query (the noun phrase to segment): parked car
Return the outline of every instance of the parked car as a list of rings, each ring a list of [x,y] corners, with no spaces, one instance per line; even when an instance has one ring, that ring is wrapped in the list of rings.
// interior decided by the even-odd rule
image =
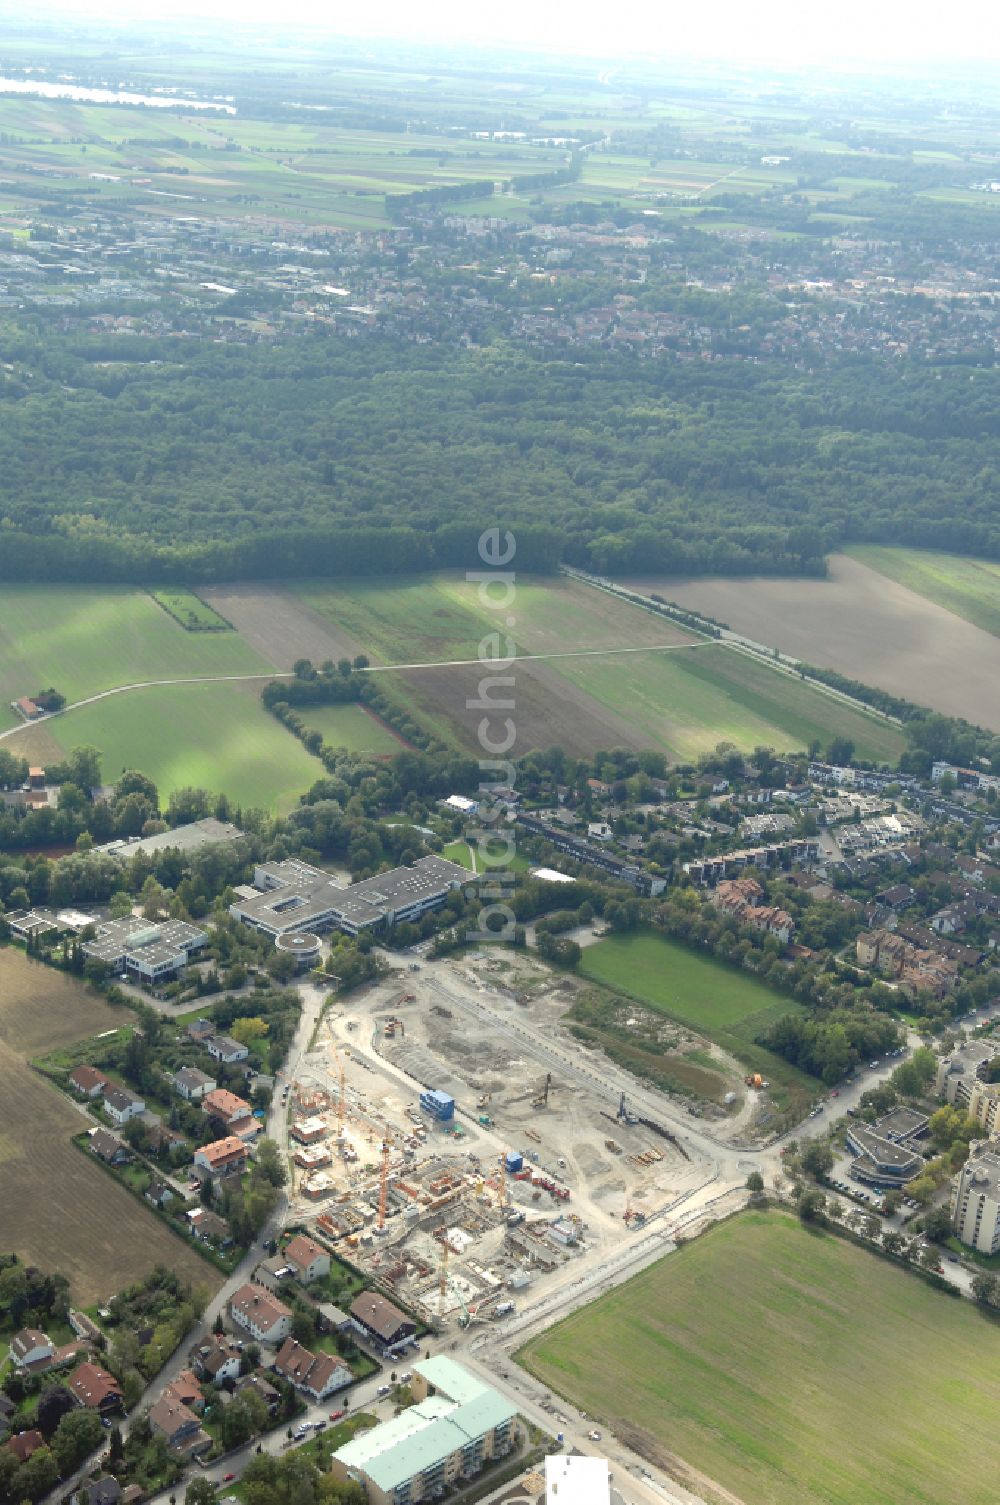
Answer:
[[[229,1472],[223,1476],[223,1482],[228,1483],[232,1482],[237,1478],[235,1472]]]
[[[334,1421],[339,1420],[345,1413],[343,1408],[342,1408],[329,1412],[330,1421]]]
[[[601,1440],[601,1432],[597,1429],[589,1431],[588,1436],[589,1440],[593,1441],[597,1441]]]

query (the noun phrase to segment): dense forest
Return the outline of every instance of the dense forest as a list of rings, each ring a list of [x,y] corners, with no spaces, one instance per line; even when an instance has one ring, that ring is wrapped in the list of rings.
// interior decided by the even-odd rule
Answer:
[[[1000,372],[851,358],[809,372],[779,361],[696,361],[581,348],[562,354],[498,342],[473,350],[407,343],[374,333],[352,338],[319,332],[272,345],[209,344],[196,339],[61,334],[41,320],[0,330],[0,579],[215,579],[296,574],[385,573],[468,563],[478,529],[501,522],[518,528],[520,568],[551,569],[561,560],[601,572],[821,573],[824,554],[847,540],[892,541],[1000,558],[996,489]]]

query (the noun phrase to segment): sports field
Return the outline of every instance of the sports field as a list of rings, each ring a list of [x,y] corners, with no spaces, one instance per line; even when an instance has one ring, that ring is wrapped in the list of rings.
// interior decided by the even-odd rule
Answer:
[[[504,652],[508,633],[522,659],[513,669],[517,752],[557,744],[576,754],[612,746],[655,747],[679,762],[696,758],[724,740],[749,751],[759,744],[792,751],[840,735],[851,738],[860,757],[895,760],[903,749],[903,739],[894,727],[834,699],[818,689],[720,645],[699,640],[667,620],[602,591],[568,578],[518,580],[513,598],[499,610],[480,600],[477,587],[456,574],[357,582],[348,586],[308,583],[294,590],[301,605],[361,646],[375,664],[440,664],[440,668],[406,671],[391,682],[418,718],[450,724],[459,743],[473,746],[480,713],[466,708],[484,671],[459,664],[476,659],[484,637],[499,631]]]
[[[306,728],[318,730],[327,744],[358,754],[377,757],[392,757],[399,753],[405,744],[384,722],[358,704],[296,707],[296,711]]]
[[[79,745],[96,746],[101,752],[104,779],[112,783],[126,767],[140,769],[155,781],[164,804],[174,789],[190,786],[226,793],[236,805],[280,811],[290,808],[307,788],[323,775],[323,765],[259,703],[258,686],[225,683],[161,686],[137,690],[99,700],[8,739],[6,747],[45,759],[51,744],[64,753]]]
[[[127,1010],[114,1009],[80,982],[33,961],[13,946],[0,949],[0,1200],[3,1248],[46,1269],[62,1271],[69,1278],[74,1301],[83,1305],[103,1300],[162,1261],[194,1283],[213,1289],[219,1282],[212,1268],[71,1141],[85,1123],[71,1103],[28,1066],[27,1058],[133,1022]]]
[[[610,936],[584,949],[579,972],[617,992],[640,1001],[714,1041],[755,1072],[759,1071],[772,1082],[772,1096],[779,1108],[802,1108],[817,1086],[814,1080],[753,1042],[781,1016],[802,1011],[800,1005],[739,968],[729,966],[650,930]]]
[[[71,702],[115,686],[152,679],[231,674],[266,674],[273,665],[234,633],[196,633],[187,631],[143,590],[124,587],[56,585],[21,586],[4,584],[0,589],[0,726],[16,724],[8,701],[53,686]]]
[[[850,557],[996,636],[1000,636],[1000,563],[938,552],[857,544],[847,551]]]
[[[995,1505],[1000,1474],[1000,1441],[994,1421],[1000,1401],[1000,1331],[965,1301],[955,1300],[833,1235],[810,1232],[786,1213],[766,1212],[732,1217],[530,1342],[518,1355],[523,1365],[647,1457],[708,1499],[755,1505],[938,1505],[960,1497],[964,1505]],[[711,1491],[710,1479],[730,1492]]]

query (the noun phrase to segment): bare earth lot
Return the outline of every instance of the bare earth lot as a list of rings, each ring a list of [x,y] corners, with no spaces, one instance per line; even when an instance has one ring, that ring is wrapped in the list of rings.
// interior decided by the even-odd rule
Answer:
[[[70,1141],[86,1123],[80,1112],[27,1064],[27,1057],[131,1022],[130,1013],[110,1008],[99,995],[10,947],[0,950],[0,1247],[46,1268],[62,1271],[69,1279],[74,1300],[82,1305],[103,1299],[163,1261],[192,1283],[215,1289],[220,1277],[108,1174]]]
[[[363,645],[288,591],[267,585],[238,583],[201,589],[200,595],[236,628],[241,637],[277,669],[290,670],[298,658],[308,658],[317,664],[329,659],[352,658],[364,650]]]
[[[832,556],[828,580],[755,578],[746,580],[645,578],[626,582],[630,586],[702,611],[752,639],[820,666],[827,667],[953,716],[1000,731],[1000,643],[995,637],[849,557]]]
[[[517,730],[517,739],[510,752],[515,758],[535,749],[560,746],[584,757],[602,749],[624,747],[640,749],[650,744],[641,731],[558,672],[558,665],[521,661],[513,667],[515,682],[512,689],[497,688],[489,692],[491,702],[513,697],[514,709],[493,711],[488,734],[496,741],[504,737],[504,722],[509,715]],[[477,727],[486,712],[466,708],[468,700],[478,698],[480,680],[492,677],[489,665],[480,670],[478,666],[429,668],[394,673],[391,678],[440,736],[451,726],[459,732],[462,746],[478,751]]]

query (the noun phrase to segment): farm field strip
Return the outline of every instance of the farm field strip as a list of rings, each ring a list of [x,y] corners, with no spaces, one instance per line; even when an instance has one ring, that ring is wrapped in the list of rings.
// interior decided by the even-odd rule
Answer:
[[[706,1475],[747,1505],[936,1505],[953,1496],[958,1471],[967,1505],[993,1505],[1000,1468],[1000,1442],[990,1421],[1000,1403],[1000,1337],[969,1302],[951,1300],[925,1283],[834,1235],[816,1234],[781,1212],[751,1212],[732,1217],[529,1342],[517,1357],[526,1368],[653,1461],[703,1494]]]
[[[108,586],[4,585],[0,589],[0,698],[5,708],[10,699],[53,685],[71,702],[121,684],[172,676],[207,677],[214,674],[267,673],[272,664],[233,633],[189,633],[142,589]]]
[[[859,545],[846,550],[849,557],[995,636],[1000,637],[1000,562],[925,550]]]
[[[615,745],[659,748],[675,760],[690,760],[726,740],[747,751],[762,743],[786,750],[807,748],[812,740],[828,741],[834,733],[852,737],[860,757],[897,758],[904,744],[896,728],[791,676],[719,644],[696,637],[655,614],[565,576],[554,581],[530,579],[518,584],[508,632],[518,645],[518,666],[546,660],[562,682],[561,698],[578,696],[577,734],[563,729],[556,740],[573,751]],[[457,576],[437,575],[336,587],[307,583],[295,589],[299,599],[363,645],[372,658],[415,670],[418,653],[434,659],[435,686],[411,685],[415,712],[461,718],[461,698],[440,677],[470,660],[484,632],[497,632],[500,613],[479,602],[476,587]],[[609,743],[605,735],[588,743],[588,719],[606,720],[615,718],[625,730]],[[518,730],[530,746],[545,745],[532,722]],[[467,715],[462,723],[462,740],[469,744],[475,727]],[[518,696],[524,683],[524,668],[519,670]],[[697,656],[675,650],[698,647]]]
[[[156,685],[109,695],[6,735],[12,749],[26,756],[43,756],[36,739],[43,737],[67,752],[74,746],[91,745],[100,749],[105,779],[113,782],[125,768],[138,768],[151,777],[165,800],[176,789],[191,785],[226,794],[237,805],[284,811],[323,773],[323,766],[260,704],[255,687],[236,683],[195,681],[181,684]]]
[[[949,556],[920,556],[921,573],[915,574],[910,559],[920,551],[879,551],[884,574],[868,564],[869,548],[831,557],[828,578],[676,579],[657,577],[626,581],[628,585],[703,612],[756,641],[813,664],[829,668],[945,714],[1000,730],[1000,644],[986,627],[992,615],[990,588],[991,566],[978,561],[955,561]],[[947,579],[931,576],[939,559],[957,567]]]
[[[28,1065],[26,1057],[73,1044],[105,1030],[134,1022],[130,1012],[113,1008],[79,982],[31,960],[15,947],[0,948],[0,1206],[3,1210],[3,1247],[30,1262],[67,1274],[75,1301],[83,1306],[103,1300],[162,1261],[194,1284],[214,1289],[220,1281],[215,1271],[71,1141],[87,1122],[76,1108]]]

